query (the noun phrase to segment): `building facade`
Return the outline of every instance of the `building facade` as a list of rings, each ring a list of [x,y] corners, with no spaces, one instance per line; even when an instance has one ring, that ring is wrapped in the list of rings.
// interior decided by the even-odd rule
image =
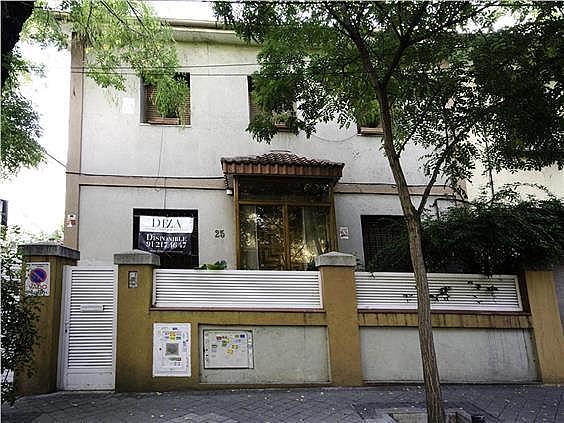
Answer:
[[[140,242],[139,220],[148,217],[171,217],[190,225],[189,239],[179,251],[159,252],[165,267],[192,267],[224,260],[228,268],[306,270],[312,266],[314,256],[333,250],[354,253],[363,264],[387,235],[387,218],[400,219],[401,210],[392,175],[382,149],[379,128],[339,128],[336,123],[320,124],[311,139],[284,131],[283,125],[270,144],[256,142],[246,130],[254,111],[250,75],[258,69],[256,58],[259,46],[242,43],[232,31],[216,28],[214,23],[175,22],[174,30],[181,66],[179,73],[189,84],[189,96],[184,115],[179,119],[161,118],[151,104],[151,89],[136,76],[128,75],[126,92],[117,92],[100,88],[81,72],[83,53],[78,45],[72,51],[70,126],[67,181],[65,245],[81,250],[81,264],[110,264],[115,252],[148,247]],[[425,151],[412,146],[405,153],[403,163],[407,179],[414,193],[422,193],[427,180],[419,160]],[[438,182],[429,201],[431,207],[445,206],[453,193]],[[367,240],[367,233],[378,234]]]
[[[208,23],[174,22],[181,66],[178,76],[189,83],[189,97],[179,116],[159,116],[152,102],[152,87],[129,74],[125,93],[103,90],[83,75],[83,50],[73,45],[65,237],[66,246],[30,245],[25,251],[30,267],[51,268],[51,295],[41,297],[44,347],[42,368],[24,387],[28,393],[49,392],[55,389],[115,389],[119,391],[139,391],[293,385],[359,386],[367,383],[418,382],[423,378],[417,339],[417,307],[414,275],[399,268],[384,272],[365,272],[358,264],[377,270],[380,264],[375,258],[392,236],[402,214],[393,178],[381,149],[381,134],[378,126],[341,129],[336,123],[320,124],[311,139],[285,131],[282,121],[271,144],[257,143],[246,130],[254,112],[251,76],[257,69],[258,46],[243,44],[233,33]],[[561,356],[563,342],[552,273],[530,271],[522,278],[512,275],[429,274],[437,352],[443,382],[561,382],[564,373]],[[409,146],[403,155],[403,167],[414,198],[420,198],[427,182],[420,160],[426,151]],[[439,180],[428,201],[429,212],[435,214],[457,199]],[[225,261],[227,269],[220,271],[196,270],[192,268]]]

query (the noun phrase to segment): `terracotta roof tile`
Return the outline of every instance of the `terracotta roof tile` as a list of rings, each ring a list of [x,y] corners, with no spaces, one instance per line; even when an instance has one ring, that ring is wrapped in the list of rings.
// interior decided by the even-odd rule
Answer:
[[[306,166],[339,167],[344,167],[343,163],[334,162],[326,160],[313,159],[297,155],[293,153],[284,151],[273,151],[271,152],[256,156],[245,156],[221,158],[222,163],[260,164],[296,165]]]
[[[273,151],[268,153],[256,156],[250,156],[228,157],[221,158],[224,175],[253,175],[276,176],[293,176],[327,178],[337,180],[341,177],[344,164],[325,160],[313,159],[301,156],[285,151]]]

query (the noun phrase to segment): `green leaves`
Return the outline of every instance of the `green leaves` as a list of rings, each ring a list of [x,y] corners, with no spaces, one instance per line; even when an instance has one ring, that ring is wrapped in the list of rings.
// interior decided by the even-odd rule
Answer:
[[[474,89],[477,94],[476,110],[483,116],[476,131],[481,140],[489,144],[488,158],[495,169],[539,169],[550,164],[564,165],[564,79],[564,49],[561,41],[564,36],[564,20],[561,13],[549,17],[543,14],[527,15],[527,19],[511,27],[477,37],[472,43],[470,76],[475,84]]]
[[[54,45],[61,49],[68,48],[71,42],[70,33],[75,34],[72,42],[83,44],[85,51],[84,64],[72,69],[72,73],[85,74],[102,87],[111,87],[124,91],[127,78],[132,74],[157,87],[155,103],[162,116],[177,115],[183,117],[182,111],[189,93],[189,83],[176,77],[178,62],[175,45],[170,28],[155,16],[147,3],[130,0],[63,0],[56,10],[50,9],[47,1],[35,2],[33,14],[27,21],[22,32],[23,39],[43,45]],[[16,54],[11,56],[10,78],[2,92],[2,140],[1,149],[2,165],[1,172],[3,177],[14,175],[23,167],[35,167],[44,160],[44,151],[38,141],[41,135],[37,114],[33,109],[32,104],[19,93],[17,81],[22,72],[28,71]]]
[[[183,118],[185,114],[183,110],[185,106],[184,100],[189,96],[189,82],[180,75],[172,77],[167,76],[152,77],[146,77],[145,81],[153,81],[157,88],[154,99],[157,109],[163,117],[176,117]],[[186,124],[186,122],[181,122],[182,124]],[[182,98],[182,102],[178,101]]]
[[[67,0],[60,3],[60,10],[54,11],[48,9],[45,3],[35,8],[32,16],[26,24],[25,33],[28,39],[45,44],[53,44],[61,48],[68,47],[70,40],[69,33],[74,34],[75,42],[81,43],[85,48],[85,58],[83,67],[73,69],[73,73],[84,73],[102,87],[112,87],[118,90],[124,90],[127,77],[133,73],[140,77],[145,81],[157,87],[157,108],[163,116],[181,108],[185,101],[189,85],[175,77],[179,65],[175,45],[170,27],[156,17],[147,3],[131,0]]]
[[[550,269],[553,265],[561,264],[564,257],[564,202],[553,197],[547,200],[520,199],[510,192],[499,194],[494,201],[483,199],[478,200],[461,207],[452,208],[438,219],[429,219],[423,222],[425,256],[430,269],[437,271],[456,265],[463,273],[480,273],[487,274],[514,273],[527,269]]]
[[[537,200],[532,198],[522,199],[511,187],[500,191],[493,200],[484,197],[457,207],[452,208],[437,217],[427,215],[422,222],[423,248],[426,267],[429,272],[449,272],[491,274],[515,274],[524,270],[549,269],[564,262],[564,201],[553,197],[546,200]],[[405,226],[400,221],[388,229],[396,235],[378,250],[377,257],[367,258],[368,271],[389,271],[400,265],[405,267],[405,263],[409,263],[409,246]],[[378,263],[378,268],[372,268],[373,262]]]
[[[308,137],[315,129],[315,124],[335,119],[343,128],[364,121],[376,121],[382,113],[382,104],[389,108],[393,145],[398,156],[410,145],[418,145],[427,149],[421,165],[431,179],[436,172],[453,187],[461,179],[470,177],[480,147],[487,141],[490,147],[488,158],[496,168],[537,169],[552,163],[564,164],[562,132],[564,112],[562,78],[562,15],[556,6],[531,4],[507,5],[502,7],[465,2],[405,3],[287,3],[246,2],[242,4],[219,2],[214,7],[217,16],[226,19],[243,39],[261,41],[259,60],[261,69],[256,79],[257,102],[266,110],[280,111],[296,103],[297,113],[293,131],[304,130]],[[276,133],[268,116],[260,116],[247,128],[258,141],[269,141]],[[510,27],[494,30],[496,20],[512,13],[514,17]]]
[[[23,167],[35,167],[44,160],[44,150],[39,143],[42,130],[39,124],[39,116],[35,111],[31,102],[21,94],[17,79],[18,73],[27,71],[27,66],[17,55],[13,57],[13,74],[6,80],[1,99],[1,106],[2,112],[0,116],[1,126],[1,138],[0,157],[2,157],[0,172],[1,178],[7,178],[15,174]]]
[[[21,234],[17,227],[8,228],[2,225],[0,229],[0,248],[2,265],[1,276],[1,341],[2,347],[1,352],[2,356],[1,365],[2,379],[1,383],[2,401],[13,404],[16,399],[16,392],[13,380],[13,372],[21,372],[29,375],[33,373],[33,347],[38,341],[38,333],[36,327],[38,319],[38,310],[37,297],[29,296],[22,296],[20,291],[22,276],[22,258],[18,251],[18,245],[21,241]]]
[[[225,260],[220,260],[222,261],[217,261],[214,263],[205,263],[198,267],[198,270],[223,270],[227,269],[227,264]]]

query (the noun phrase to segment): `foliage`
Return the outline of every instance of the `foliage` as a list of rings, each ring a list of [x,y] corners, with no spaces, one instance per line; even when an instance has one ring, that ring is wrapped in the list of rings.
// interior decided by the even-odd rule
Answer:
[[[456,190],[458,181],[470,178],[481,143],[487,144],[486,155],[492,164],[510,169],[537,168],[554,163],[564,167],[562,119],[562,68],[564,56],[560,53],[564,17],[560,6],[547,3],[413,2],[215,2],[215,14],[232,25],[239,36],[248,41],[254,40],[262,44],[258,58],[261,68],[253,79],[259,113],[248,128],[256,140],[269,142],[277,132],[269,112],[281,113],[297,103],[298,113],[286,123],[292,132],[304,131],[309,138],[317,123],[335,120],[344,128],[368,116],[379,116],[383,134],[375,143],[376,148],[383,147],[396,185],[408,232],[409,248],[415,275],[418,303],[418,324],[429,421],[444,422],[445,417],[433,340],[428,283],[421,241],[421,217],[433,186],[439,179]],[[410,191],[401,158],[408,144],[425,149],[420,164],[428,180],[423,192],[415,201]],[[510,29],[498,29],[494,26],[499,17],[517,11]]]
[[[102,87],[113,87],[119,90],[124,90],[128,67],[146,82],[157,87],[157,108],[163,116],[170,114],[170,109],[177,110],[183,105],[187,94],[187,83],[175,77],[178,66],[178,60],[171,30],[166,24],[154,16],[153,12],[148,4],[131,0],[107,0],[103,1],[85,0],[64,0],[57,12],[65,14],[66,20],[58,19],[52,11],[46,8],[36,8],[30,20],[26,23],[25,34],[29,39],[42,43],[52,43],[61,48],[67,48],[69,41],[68,34],[70,30],[85,47],[85,58],[84,69],[73,71],[84,72]],[[62,22],[66,23],[71,28],[65,28]]]
[[[178,75],[176,77],[162,81],[157,87],[153,100],[162,117],[178,117],[182,120],[184,117],[185,100],[189,95],[189,87],[186,81]],[[178,99],[185,99],[179,103]],[[185,124],[185,122],[180,123]]]
[[[227,20],[244,39],[263,43],[258,58],[262,69],[253,78],[260,113],[248,128],[258,141],[270,141],[276,132],[270,111],[283,112],[296,102],[300,113],[288,124],[293,132],[304,131],[308,137],[315,129],[315,123],[335,119],[344,127],[360,122],[377,122],[380,118],[381,100],[375,90],[375,84],[389,103],[395,153],[400,155],[408,143],[419,144],[429,150],[422,163],[429,177],[438,169],[453,187],[459,179],[469,177],[480,146],[489,141],[489,154],[495,166],[507,168],[538,168],[553,163],[564,165],[564,150],[562,136],[563,101],[562,78],[562,14],[559,7],[543,5],[522,6],[511,27],[495,30],[492,25],[500,14],[515,11],[509,6],[505,9],[464,2],[414,3],[350,3],[341,8],[341,3],[274,3],[246,2],[241,5],[218,1],[214,7],[217,15]],[[357,34],[365,43],[366,51],[359,51],[359,45],[350,34]]]
[[[57,11],[50,10],[45,2],[35,9],[33,15],[26,23],[24,34],[26,38],[44,45],[53,44],[60,48],[69,48],[69,33],[75,34],[76,40],[85,46],[85,55],[84,68],[72,70],[79,73],[83,72],[101,86],[124,90],[129,68],[145,82],[155,86],[160,93],[157,97],[162,97],[163,93],[168,93],[168,101],[157,101],[158,110],[165,116],[171,103],[176,103],[175,109],[184,103],[187,85],[181,80],[175,78],[178,66],[176,49],[170,28],[155,16],[148,3],[129,0],[64,0]],[[179,85],[184,85],[184,89],[179,89]]]
[[[12,63],[10,59],[13,51],[20,38],[20,33],[25,22],[29,17],[33,11],[34,1],[25,1],[9,2],[5,1],[0,4],[1,11],[0,11],[2,31],[1,32],[1,85],[3,90],[6,79],[11,73],[11,69]]]
[[[50,9],[47,1],[39,1],[35,3],[31,17],[25,23],[22,34],[24,40],[42,45],[54,45],[61,49],[69,48],[71,32],[75,37],[74,42],[82,44],[85,49],[85,60],[83,66],[71,69],[73,73],[84,73],[102,87],[112,87],[118,90],[125,90],[127,77],[133,74],[142,78],[144,82],[156,86],[156,108],[164,116],[175,114],[184,106],[188,93],[188,83],[175,77],[179,65],[171,30],[165,23],[157,18],[147,3],[131,0],[62,0],[56,10]],[[9,88],[4,87],[2,94],[2,171],[5,176],[16,174],[21,167],[37,166],[44,159],[44,151],[37,142],[41,134],[37,115],[33,110],[31,103],[18,94],[18,90],[13,87]],[[15,59],[15,55],[2,55],[3,69],[10,69],[10,81],[17,81],[22,69],[15,66],[9,66]]]
[[[555,163],[562,167],[564,154],[563,130],[564,110],[564,46],[561,41],[564,36],[562,6],[544,2],[535,2],[530,7],[512,9],[518,24],[494,32],[477,34],[472,41],[472,49],[469,53],[469,74],[477,90],[475,109],[483,115],[475,129],[481,141],[493,140],[487,151],[492,166],[496,169],[537,169]]]
[[[527,269],[546,269],[564,262],[564,201],[554,197],[542,201],[531,197],[523,199],[512,189],[503,189],[492,199],[481,198],[450,209],[438,217],[426,216],[422,223],[423,231],[423,247],[427,270],[434,272],[451,272],[491,274],[515,274]],[[409,246],[406,232],[404,227],[395,240],[387,244],[378,254],[379,269],[370,269],[371,271],[388,269],[397,264],[398,260],[409,259]]]
[[[16,400],[16,392],[13,380],[14,372],[26,373],[30,377],[33,373],[33,361],[32,350],[38,339],[38,334],[35,325],[38,320],[38,312],[37,297],[21,296],[22,264],[22,257],[18,250],[18,246],[22,241],[20,228],[14,227],[8,228],[2,225],[0,229],[1,255],[1,326],[1,365],[2,379],[1,383],[2,401],[12,403]]]
[[[209,263],[205,263],[198,267],[199,270],[223,270],[227,269],[227,264],[225,260],[220,260],[222,261],[217,261],[213,264]]]
[[[1,143],[0,156],[2,160],[0,171],[2,178],[15,174],[23,167],[37,167],[44,159],[44,149],[39,143],[42,132],[39,122],[39,116],[35,111],[31,102],[21,94],[18,78],[19,74],[28,74],[32,68],[16,53],[11,55],[10,64],[13,73],[5,82],[1,96]]]
[[[430,269],[443,269],[454,264],[466,273],[501,274],[511,274],[527,269],[545,269],[564,262],[564,202],[554,197],[547,200],[538,200],[533,198],[521,199],[510,193],[502,191],[492,200],[480,199],[459,207],[454,207],[437,219],[429,219],[423,222],[425,256]]]

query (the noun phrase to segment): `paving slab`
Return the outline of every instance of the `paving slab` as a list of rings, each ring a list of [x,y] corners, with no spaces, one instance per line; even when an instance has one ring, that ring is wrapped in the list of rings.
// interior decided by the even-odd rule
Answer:
[[[369,422],[382,415],[383,410],[396,409],[424,408],[425,396],[423,387],[418,385],[387,385],[359,388],[330,388],[198,391],[155,393],[71,392],[65,392],[20,398],[13,407],[2,405],[2,422],[12,423],[75,422],[136,422],[181,423],[185,422],[212,423],[295,423],[301,422],[316,423],[335,422],[352,423]],[[443,385],[443,396],[447,407],[463,409],[467,413],[484,415],[488,423],[505,422],[541,422],[564,423],[564,386],[524,385]]]

